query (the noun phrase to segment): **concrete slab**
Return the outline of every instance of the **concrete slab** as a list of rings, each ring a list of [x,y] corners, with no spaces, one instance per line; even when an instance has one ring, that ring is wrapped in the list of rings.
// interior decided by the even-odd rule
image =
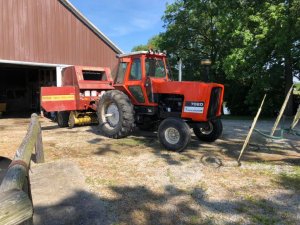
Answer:
[[[101,202],[96,196],[89,192],[86,186],[84,177],[77,165],[74,162],[66,160],[62,160],[53,162],[41,164],[32,166],[31,172],[30,176],[34,209],[34,225],[43,225],[90,224],[107,224],[108,220],[104,221],[100,219],[101,215],[105,211]]]

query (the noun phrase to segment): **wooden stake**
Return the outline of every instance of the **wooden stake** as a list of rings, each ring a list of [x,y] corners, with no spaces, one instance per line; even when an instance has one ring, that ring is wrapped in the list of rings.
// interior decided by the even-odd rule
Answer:
[[[298,123],[300,118],[300,106],[299,104],[296,115],[295,116],[291,125],[290,129],[293,130]]]
[[[289,91],[286,96],[285,100],[282,106],[279,114],[277,118],[271,131],[270,136],[273,136],[279,123],[284,112],[286,107],[291,94],[293,89],[293,85],[292,85]]]
[[[243,153],[246,148],[252,134],[257,121],[262,109],[262,107],[264,103],[266,96],[266,94],[265,94],[260,106],[256,115],[254,119],[249,132],[246,138],[243,146],[240,153],[238,160],[238,164],[240,165],[240,160]]]

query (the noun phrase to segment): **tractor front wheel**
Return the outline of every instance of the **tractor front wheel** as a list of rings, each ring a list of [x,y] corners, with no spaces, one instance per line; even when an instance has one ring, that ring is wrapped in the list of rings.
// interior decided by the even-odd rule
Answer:
[[[68,127],[68,124],[70,112],[68,111],[61,111],[57,112],[57,122],[59,127]]]
[[[193,129],[193,130],[198,139],[202,141],[209,142],[213,142],[221,136],[223,129],[222,123],[220,119],[215,119],[217,120],[213,120],[209,121],[205,127],[198,127],[196,124]]]
[[[185,149],[189,142],[190,142],[191,136],[190,129],[188,125],[181,119],[177,118],[168,118],[164,120],[163,120],[159,126],[158,131],[158,137],[160,142],[166,149],[174,151],[180,152]]]
[[[120,91],[116,90],[111,90],[113,91],[108,91],[102,96],[98,106],[97,113],[98,115],[99,125],[103,134],[108,137],[113,138],[120,138],[128,136],[133,130],[135,125],[134,120],[134,110],[130,100],[127,95]]]

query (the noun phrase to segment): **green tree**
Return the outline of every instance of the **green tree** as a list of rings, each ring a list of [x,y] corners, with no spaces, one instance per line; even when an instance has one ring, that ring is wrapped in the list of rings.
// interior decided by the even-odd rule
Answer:
[[[213,62],[211,70],[213,81],[224,83],[226,88],[225,93],[225,99],[233,113],[246,114],[255,112],[263,94],[267,92],[269,97],[264,110],[265,114],[273,115],[281,104],[287,89],[291,86],[293,76],[299,76],[300,20],[300,0],[269,0],[261,1],[239,0],[177,0],[167,7],[163,19],[165,24],[166,32],[159,35],[158,46],[162,49],[166,49],[170,54],[171,58],[181,57],[185,66],[184,78],[190,80],[202,80],[201,73],[200,60],[204,58],[210,58]],[[291,114],[292,105],[290,103],[288,110]]]
[[[133,52],[138,51],[145,51],[149,49],[147,45],[141,45],[143,44],[135,46],[134,46],[131,51]]]
[[[232,46],[231,51],[224,59],[224,71],[228,77],[236,78],[236,74],[241,74],[242,78],[248,77],[248,82],[252,83],[250,90],[245,99],[246,104],[254,111],[256,105],[263,92],[267,92],[271,98],[267,103],[267,108],[270,114],[277,109],[282,102],[283,98],[293,83],[293,76],[299,74],[299,70],[297,64],[299,60],[299,47],[296,46],[300,39],[299,32],[299,1],[293,1],[260,1],[246,2],[243,6],[245,14],[238,29],[235,29],[234,34],[242,40],[239,46]],[[292,101],[289,102],[286,113],[292,115]]]
[[[161,38],[160,35],[156,35],[149,39],[146,45],[143,45],[143,44],[135,46],[132,48],[132,52],[137,51],[146,51],[150,49],[158,49],[159,47],[159,43]]]

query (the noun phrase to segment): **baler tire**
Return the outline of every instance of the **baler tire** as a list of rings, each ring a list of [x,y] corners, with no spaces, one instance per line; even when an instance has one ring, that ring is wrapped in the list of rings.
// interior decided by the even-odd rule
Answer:
[[[217,119],[209,121],[210,125],[211,127],[212,125],[212,131],[207,134],[201,131],[201,128],[195,126],[194,128],[193,126],[193,130],[198,139],[202,141],[209,142],[213,142],[219,138],[221,136],[223,129],[222,121],[220,119]]]
[[[68,124],[70,112],[68,111],[61,111],[57,112],[57,122],[59,127],[68,127]]]
[[[173,151],[180,152],[184,150],[189,143],[191,138],[191,134],[190,129],[186,122],[185,123],[182,119],[176,118],[167,118],[160,123],[158,130],[158,138],[160,143],[167,149]],[[175,135],[172,135],[172,131],[173,133]],[[178,137],[175,136],[177,135]]]
[[[99,122],[99,126],[102,134],[108,137],[117,139],[125,137],[129,135],[133,131],[135,126],[134,113],[134,109],[132,104],[130,100],[127,95],[122,92],[118,90],[112,90],[108,91],[102,96],[98,105],[97,112]],[[114,114],[109,116],[114,118],[110,119],[108,114]],[[112,113],[107,113],[109,109]],[[113,124],[114,121],[117,124]]]

